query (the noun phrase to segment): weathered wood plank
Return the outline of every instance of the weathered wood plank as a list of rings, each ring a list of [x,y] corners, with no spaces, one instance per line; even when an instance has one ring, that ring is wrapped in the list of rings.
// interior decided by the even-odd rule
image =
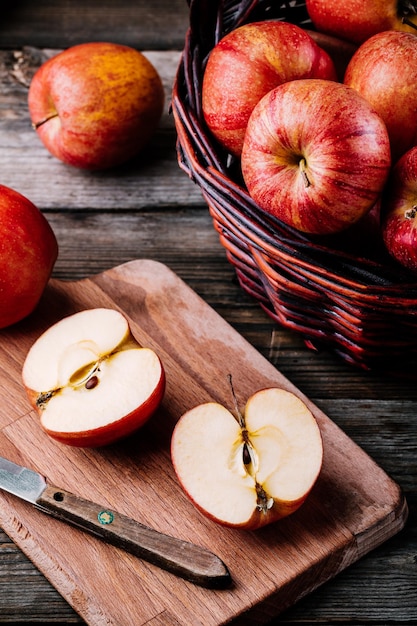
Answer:
[[[127,0],[112,1],[82,0],[19,0],[19,2],[5,2],[2,8],[2,17],[0,29],[0,48],[9,48],[28,45],[40,47],[65,47],[87,41],[112,41],[143,49],[182,49],[185,32],[188,22],[188,6],[185,0],[152,0],[152,8],[147,0],[138,0],[134,2]]]

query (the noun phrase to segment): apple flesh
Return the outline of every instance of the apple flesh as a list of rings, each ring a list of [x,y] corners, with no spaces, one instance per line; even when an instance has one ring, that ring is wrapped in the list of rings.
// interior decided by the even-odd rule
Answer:
[[[353,56],[347,67],[343,82],[354,89],[369,101],[385,122],[390,138],[393,162],[397,160],[403,154],[417,143],[417,92],[416,88],[417,80],[417,34],[412,34],[394,31],[387,31],[373,36],[360,46]]]
[[[236,156],[240,156],[247,122],[254,107],[263,95],[278,85],[293,79],[316,77],[331,80],[337,80],[336,68],[329,55],[315,43],[311,36],[298,26],[284,22],[274,21],[261,21],[242,26],[230,32],[211,51],[204,73],[202,87],[202,108],[205,121],[211,132],[222,146]]]
[[[414,147],[401,157],[394,167],[391,174],[384,197],[382,208],[382,235],[387,251],[400,264],[413,272],[417,272],[417,147]]]
[[[62,443],[82,447],[94,447],[106,445],[130,434],[144,424],[156,410],[162,400],[165,387],[165,375],[161,361],[153,350],[140,346],[132,335],[127,318],[117,310],[102,308],[84,310],[61,320],[46,330],[31,347],[24,362],[22,377],[30,402],[39,414],[41,425],[48,435]]]
[[[32,123],[44,145],[55,157],[70,165],[91,170],[115,167],[137,155],[147,144],[156,129],[163,111],[164,91],[161,79],[156,69],[142,53],[128,46],[104,42],[93,42],[80,44],[67,49],[46,61],[34,75],[29,88],[28,103]]]
[[[417,3],[413,0],[360,0],[318,0],[306,0],[307,11],[316,29],[321,32],[330,34],[357,43],[362,43],[377,33],[390,30],[408,31],[413,32],[413,23],[417,25]]]
[[[277,387],[258,391],[250,397],[242,414],[234,415],[226,407],[214,402],[202,404],[186,412],[178,421],[173,432],[171,444],[171,455],[174,469],[184,491],[198,509],[209,518],[222,525],[253,530],[287,516],[296,511],[306,499],[318,477],[322,465],[323,449],[320,431],[315,418],[303,401],[292,393]]]
[[[36,307],[43,293],[51,274],[58,255],[58,244],[54,233],[48,221],[41,211],[27,198],[10,188],[0,184],[0,328],[4,328],[16,323],[29,315]]]
[[[242,152],[241,164],[243,177],[249,193],[261,209],[303,232],[322,235],[340,232],[355,223],[371,209],[380,196],[388,176],[391,163],[389,138],[384,122],[367,101],[354,90],[340,83],[317,79],[306,79],[288,82],[273,89],[257,104],[249,120]]]

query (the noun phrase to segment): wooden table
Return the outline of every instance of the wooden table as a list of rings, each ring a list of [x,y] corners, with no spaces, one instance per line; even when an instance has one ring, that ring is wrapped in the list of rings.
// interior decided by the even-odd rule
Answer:
[[[178,168],[175,151],[175,128],[168,110],[170,92],[188,21],[188,10],[185,0],[97,2],[93,0],[39,0],[35,3],[25,0],[4,6],[0,28],[0,182],[26,195],[45,213],[58,238],[60,251],[53,275],[60,280],[78,280],[137,258],[157,259],[173,270],[296,386],[313,401],[401,485],[408,501],[411,515],[404,530],[295,605],[273,623],[368,624],[417,624],[417,471],[415,435],[417,428],[417,388],[415,375],[408,380],[357,371],[330,354],[310,352],[300,337],[277,326],[240,290],[214,230],[200,191]],[[64,166],[47,154],[30,125],[27,108],[27,88],[34,71],[44,59],[60,49],[83,41],[112,40],[144,50],[162,75],[167,93],[166,110],[159,130],[147,154],[115,172],[91,174]],[[12,624],[52,623],[71,624],[84,622],[0,529],[0,622]]]

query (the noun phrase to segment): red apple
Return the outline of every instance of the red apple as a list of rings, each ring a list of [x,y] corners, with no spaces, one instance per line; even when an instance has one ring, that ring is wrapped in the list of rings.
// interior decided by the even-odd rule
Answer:
[[[392,171],[383,200],[382,211],[382,234],[385,245],[391,256],[403,266],[417,273],[417,147],[413,147],[397,162]]]
[[[359,220],[347,229],[335,234],[324,236],[318,239],[318,243],[324,245],[329,248],[344,251],[354,256],[358,259],[363,258],[381,261],[385,260],[386,256],[386,252],[382,237],[380,215],[381,197],[370,210]]]
[[[263,95],[279,84],[295,79],[314,77],[333,80],[337,79],[336,71],[330,56],[315,43],[311,36],[296,25],[278,21],[261,21],[242,26],[227,34],[211,51],[204,73],[202,87],[202,109],[207,126],[222,146],[235,155],[240,156],[247,122],[254,107]]]
[[[417,36],[412,34],[393,31],[387,31],[373,36],[360,46],[349,63],[345,74],[344,83],[353,88],[369,101],[385,122],[390,137],[393,161],[397,160],[401,155],[417,143]]]
[[[200,405],[185,413],[176,424],[171,441],[171,457],[176,474],[183,489],[194,504],[204,515],[224,526],[253,530],[292,514],[304,503],[318,477],[322,465],[323,449],[319,427],[313,415],[302,400],[289,391],[277,388],[259,390],[248,400],[243,415],[239,412],[235,415],[222,405],[212,402]]]
[[[390,169],[390,148],[388,135],[384,122],[365,99],[354,90],[340,83],[317,79],[306,79],[286,83],[270,91],[256,106],[249,120],[242,153],[242,173],[249,193],[262,209],[299,230],[312,234],[327,234],[340,232],[356,222],[370,210],[381,194]]]
[[[356,43],[362,43],[376,33],[389,30],[413,31],[413,26],[406,22],[417,24],[417,2],[413,0],[343,0],[306,0],[306,8],[315,28],[319,31],[337,36]]]
[[[106,445],[130,434],[142,426],[153,414],[162,400],[165,387],[165,374],[161,361],[153,349],[141,347],[132,334],[128,321],[124,315],[113,309],[98,308],[85,310],[64,318],[46,330],[31,347],[25,359],[22,374],[23,383],[31,403],[40,416],[41,425],[48,435],[62,443],[80,447],[94,447]]]
[[[102,169],[117,166],[138,154],[149,141],[159,122],[163,110],[164,92],[160,77],[155,68],[143,54],[128,46],[104,42],[80,44],[67,49],[45,62],[34,75],[30,85],[28,100],[29,110],[32,123],[44,145],[53,155],[67,164],[86,169]]]
[[[28,199],[13,189],[0,185],[0,328],[4,328],[21,320],[30,314],[35,308],[44,290],[52,272],[58,253],[58,244],[54,233],[48,221],[38,208]]]

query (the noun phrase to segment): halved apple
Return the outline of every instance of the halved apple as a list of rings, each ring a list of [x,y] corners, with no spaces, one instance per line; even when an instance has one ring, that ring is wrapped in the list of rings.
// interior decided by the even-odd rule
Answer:
[[[199,405],[185,413],[176,424],[171,441],[171,453],[173,465],[179,481],[186,494],[203,514],[222,525],[252,530],[289,515],[301,506],[314,484],[321,469],[323,454],[322,438],[315,418],[304,402],[291,392],[278,388],[268,388],[257,392],[248,399],[243,416],[237,409],[237,416],[218,403],[211,402]]]
[[[132,334],[127,318],[117,310],[102,308],[84,310],[64,318],[46,330],[31,347],[24,362],[22,374],[23,383],[32,406],[38,411],[42,428],[53,438],[68,445],[84,447],[94,447],[106,445],[130,434],[144,424],[159,406],[165,390],[165,375],[163,366],[157,354],[152,349],[141,347]]]

